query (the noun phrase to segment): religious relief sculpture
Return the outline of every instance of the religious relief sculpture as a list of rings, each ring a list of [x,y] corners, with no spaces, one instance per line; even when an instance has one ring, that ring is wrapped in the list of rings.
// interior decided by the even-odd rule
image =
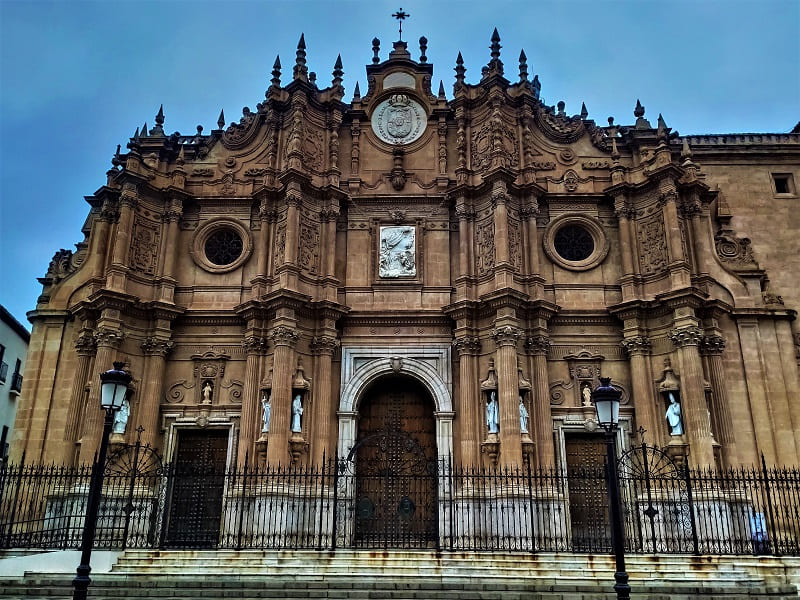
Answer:
[[[668,396],[670,403],[667,409],[665,416],[670,427],[670,435],[676,436],[684,433],[683,429],[680,405],[676,397],[674,392],[668,392]]]
[[[126,429],[128,420],[130,415],[130,405],[128,399],[125,398],[120,409],[115,412],[112,428],[112,434],[124,434]]]
[[[379,277],[391,278],[412,276],[416,276],[415,247],[415,228],[410,226],[389,226],[380,228]]]
[[[405,94],[395,94],[378,105],[373,113],[371,121],[373,131],[378,138],[384,142],[391,144],[408,144],[418,139],[425,130],[427,123],[427,116],[422,106]]]
[[[590,383],[585,383],[582,388],[581,392],[582,400],[582,406],[589,407],[593,406],[592,401],[592,392]]]
[[[529,414],[524,404],[522,395],[519,398],[520,428],[522,434],[529,433],[528,427]]]
[[[499,433],[499,409],[495,391],[492,391],[486,407],[486,423],[490,434],[495,434]]]
[[[302,399],[302,395],[298,393],[294,397],[292,405],[292,414],[291,429],[292,433],[301,433],[302,431],[301,417],[303,413]]]
[[[261,402],[262,408],[262,426],[261,433],[268,433],[270,424],[271,414],[271,396],[265,390],[262,394]]]

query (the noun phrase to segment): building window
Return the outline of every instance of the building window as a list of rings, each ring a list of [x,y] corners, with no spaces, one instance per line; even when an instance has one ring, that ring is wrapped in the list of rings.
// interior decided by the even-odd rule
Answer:
[[[22,383],[23,378],[20,372],[21,368],[21,360],[17,358],[14,373],[11,380],[11,386],[10,391],[18,393],[21,391]]]
[[[204,270],[214,273],[222,273],[231,271],[241,266],[251,255],[253,244],[251,235],[245,226],[237,220],[225,217],[220,217],[206,222],[196,230],[191,248],[192,259]]]
[[[772,176],[773,186],[775,195],[784,196],[795,196],[795,188],[792,173],[773,173]]]
[[[575,271],[585,271],[596,267],[602,263],[609,251],[609,242],[601,224],[596,218],[581,214],[565,214],[553,219],[546,229],[543,240],[544,249],[548,257],[559,266],[565,269]]]
[[[235,230],[224,228],[213,232],[208,238],[205,243],[205,253],[208,260],[215,265],[226,266],[232,263],[241,256],[243,248],[243,243],[241,238]]]
[[[7,363],[3,361],[5,350],[5,346],[0,344],[0,383],[5,383],[7,378],[8,367]]]

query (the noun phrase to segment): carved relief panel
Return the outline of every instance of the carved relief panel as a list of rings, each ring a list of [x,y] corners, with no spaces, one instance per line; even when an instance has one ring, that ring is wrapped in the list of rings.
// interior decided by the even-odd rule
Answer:
[[[130,252],[130,265],[135,270],[150,275],[155,274],[157,269],[160,237],[160,223],[147,219],[137,215],[133,228]]]
[[[273,250],[274,260],[274,264],[278,266],[284,263],[285,254],[286,232],[286,220],[280,222],[276,224]]]
[[[476,265],[477,274],[480,276],[490,273],[495,264],[494,220],[491,217],[477,224],[475,231]]]
[[[302,270],[312,275],[316,275],[319,273],[320,253],[320,235],[319,224],[310,220],[301,222],[300,226],[299,245],[299,262]]]
[[[510,216],[509,215],[508,220],[509,257],[509,259],[514,269],[518,271],[522,271],[522,262],[520,222],[516,219]]]
[[[380,226],[379,253],[379,277],[384,278],[413,277],[417,275],[416,254],[416,231],[414,226],[399,226]]]
[[[641,270],[644,275],[659,273],[667,268],[668,256],[663,223],[661,214],[657,213],[637,223],[637,234],[640,251],[640,262]]]
[[[242,401],[243,382],[237,379],[225,378],[227,362],[231,359],[227,353],[208,351],[204,353],[192,355],[192,377],[175,380],[168,388],[165,395],[165,401],[170,404],[181,404],[206,406],[215,405],[238,404]]]

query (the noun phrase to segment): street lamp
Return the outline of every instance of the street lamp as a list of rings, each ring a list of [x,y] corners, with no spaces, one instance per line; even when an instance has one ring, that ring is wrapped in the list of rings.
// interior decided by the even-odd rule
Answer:
[[[610,505],[612,544],[616,560],[615,583],[614,587],[618,600],[630,600],[630,587],[628,583],[628,575],[625,568],[624,547],[625,543],[620,500],[620,488],[617,467],[616,441],[615,437],[618,426],[621,392],[612,386],[608,377],[600,377],[601,384],[592,392],[592,398],[596,407],[598,422],[604,428],[607,456],[608,489]]]
[[[105,416],[103,434],[98,454],[92,467],[87,505],[81,544],[81,560],[77,570],[77,574],[73,581],[73,600],[86,600],[88,587],[91,581],[89,574],[91,570],[90,562],[96,527],[97,519],[101,497],[105,464],[110,435],[113,425],[115,412],[121,408],[128,391],[132,376],[124,370],[125,362],[113,362],[115,368],[100,374],[101,388],[101,407],[106,411]]]

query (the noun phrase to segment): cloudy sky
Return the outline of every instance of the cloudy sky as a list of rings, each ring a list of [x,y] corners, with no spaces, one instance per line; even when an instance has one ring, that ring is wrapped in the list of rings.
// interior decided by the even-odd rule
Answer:
[[[539,74],[543,97],[550,105],[564,99],[568,114],[578,114],[582,100],[600,125],[612,114],[620,124],[632,123],[634,104],[639,97],[653,122],[660,111],[669,125],[682,133],[787,132],[800,120],[800,0],[637,0],[347,1],[60,0],[0,0],[0,302],[24,324],[42,288],[34,278],[43,276],[54,252],[79,242],[88,207],[83,198],[102,185],[116,145],[124,143],[145,120],[151,127],[160,103],[164,104],[166,132],[192,133],[199,123],[208,131],[214,128],[221,107],[230,122],[263,100],[276,54],[281,56],[286,84],[300,33],[305,33],[310,70],[317,72],[320,86],[328,85],[337,54],[342,53],[347,101],[357,80],[366,91],[364,66],[371,61],[371,38],[381,38],[383,59],[399,33],[391,14],[401,6],[412,16],[404,24],[404,36],[416,58],[421,34],[430,40],[427,54],[434,67],[435,86],[441,78],[450,96],[456,54],[462,52],[469,82],[475,83],[489,58],[488,46],[493,26],[499,29],[507,75],[515,76],[520,49],[525,49],[531,74]]]

